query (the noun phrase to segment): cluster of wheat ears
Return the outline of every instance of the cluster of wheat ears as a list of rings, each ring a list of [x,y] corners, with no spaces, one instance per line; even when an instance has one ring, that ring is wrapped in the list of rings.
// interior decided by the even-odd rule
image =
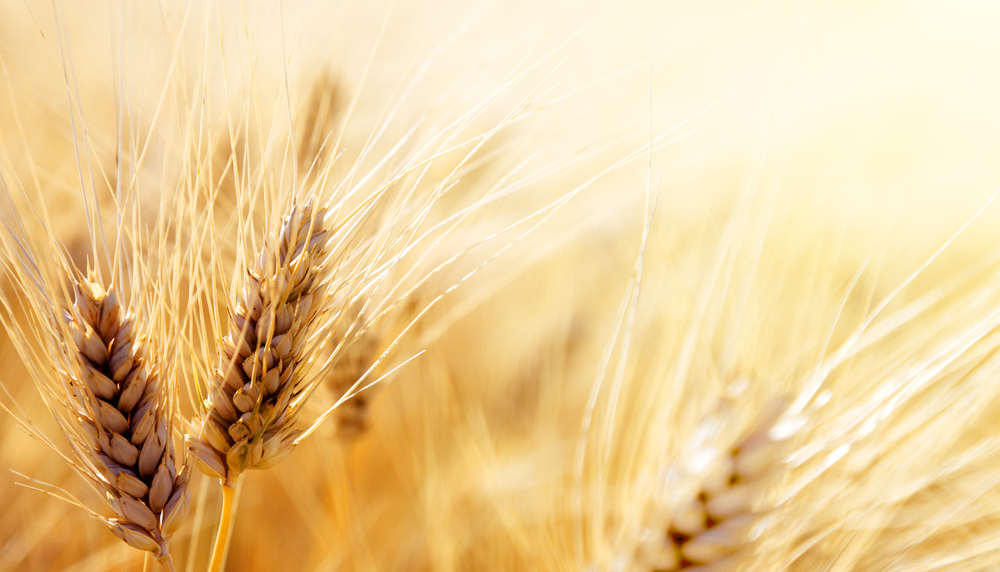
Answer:
[[[895,127],[856,110],[838,117],[825,96],[854,77],[825,58],[828,53],[880,57],[882,36],[865,36],[861,10],[793,2],[757,7],[722,0],[707,3],[605,2],[496,3],[161,3],[159,7],[112,2],[97,9],[57,2],[0,3],[0,318],[0,466],[13,471],[0,482],[0,570],[268,570],[858,571],[992,570],[1000,568],[1000,260],[989,195],[976,195],[955,218],[910,219],[891,189],[884,204],[857,189],[886,183],[895,160],[911,171],[931,168],[879,150]],[[931,15],[926,24],[944,35],[946,18]],[[838,31],[850,28],[858,37],[838,45]]]

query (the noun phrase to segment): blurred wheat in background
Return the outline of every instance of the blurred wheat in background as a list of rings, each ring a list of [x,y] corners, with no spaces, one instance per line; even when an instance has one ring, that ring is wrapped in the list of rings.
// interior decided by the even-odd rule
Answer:
[[[0,1],[0,344],[0,571],[227,570],[906,571],[1000,569],[1000,206],[992,201],[1000,185],[1000,7],[989,1],[553,1],[46,2]]]

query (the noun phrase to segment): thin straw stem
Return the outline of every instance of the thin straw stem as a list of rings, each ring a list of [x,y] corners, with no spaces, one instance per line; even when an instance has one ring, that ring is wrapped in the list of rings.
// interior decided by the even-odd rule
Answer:
[[[167,572],[175,572],[175,568],[172,559],[172,557],[168,554],[158,560],[163,569]],[[151,568],[147,568],[148,564],[144,564],[144,571],[148,571],[151,572]],[[146,563],[150,562],[150,559],[147,555]]]
[[[234,482],[232,487],[224,483],[222,484],[223,495],[223,503],[221,517],[211,563],[209,568],[209,572],[221,572],[223,569],[223,564],[228,547],[232,522],[232,516],[235,508],[234,497],[236,486]]]

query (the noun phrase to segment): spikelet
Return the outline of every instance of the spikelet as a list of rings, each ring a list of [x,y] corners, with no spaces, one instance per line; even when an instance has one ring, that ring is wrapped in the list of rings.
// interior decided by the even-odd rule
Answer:
[[[250,469],[264,469],[275,465],[288,455],[301,431],[294,428],[301,400],[309,388],[304,378],[309,335],[315,330],[324,302],[322,263],[329,232],[323,227],[326,210],[306,205],[293,207],[283,219],[278,234],[266,239],[253,268],[249,270],[235,304],[231,308],[228,334],[221,342],[220,366],[214,373],[202,415],[188,435],[188,445],[194,454],[198,465],[205,473],[231,486],[240,474]]]
[[[78,369],[66,373],[66,396],[80,431],[76,437],[83,436],[86,442],[76,442],[74,448],[81,460],[80,472],[105,489],[107,502],[117,517],[104,520],[116,535],[133,547],[153,553],[166,569],[173,570],[167,542],[186,518],[189,508],[188,473],[183,465],[177,466],[171,438],[171,420],[155,365],[145,353],[136,318],[120,305],[112,287],[106,291],[93,277],[76,281],[73,308],[64,314],[67,328],[73,339]]]
[[[653,500],[648,519],[640,534],[632,566],[635,571],[674,571],[719,572],[735,570],[740,562],[740,553],[748,548],[752,541],[752,529],[759,523],[761,512],[759,505],[764,488],[774,476],[780,460],[785,435],[776,436],[774,430],[783,407],[775,402],[764,414],[751,433],[715,459],[703,473],[695,494],[677,502],[667,489],[665,496]],[[668,476],[665,486],[669,489],[685,477],[674,472]],[[708,452],[693,455],[708,458]]]

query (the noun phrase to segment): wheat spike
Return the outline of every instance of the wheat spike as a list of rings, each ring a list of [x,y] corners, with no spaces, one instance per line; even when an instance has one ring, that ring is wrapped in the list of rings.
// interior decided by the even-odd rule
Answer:
[[[321,376],[335,402],[340,403],[332,411],[338,438],[349,443],[363,436],[370,428],[373,403],[384,384],[378,382],[387,368],[384,361],[391,352],[393,341],[401,329],[407,329],[411,326],[416,303],[411,299],[408,303],[393,307],[372,319],[370,312],[356,309],[347,309],[340,315],[352,317],[338,319],[334,327],[329,358],[325,361]]]
[[[221,342],[220,366],[213,375],[203,414],[189,436],[189,444],[198,465],[204,472],[231,487],[239,475],[247,470],[268,468],[280,462],[291,450],[301,431],[294,428],[301,399],[309,387],[304,378],[308,338],[315,328],[324,300],[321,263],[325,255],[328,232],[324,227],[325,210],[306,205],[293,207],[283,219],[278,233],[265,241],[253,268],[249,270],[235,304],[231,307],[229,333]]]
[[[171,439],[171,419],[155,366],[145,354],[142,338],[137,337],[137,321],[118,301],[112,287],[105,291],[94,278],[77,280],[73,307],[63,315],[75,345],[78,370],[66,373],[66,397],[73,408],[80,432],[69,437],[83,438],[74,447],[82,463],[80,472],[105,489],[107,502],[117,517],[104,520],[115,534],[133,547],[151,552],[167,570],[173,570],[167,542],[185,519],[189,510],[188,474],[183,464],[178,469]]]
[[[338,436],[344,439],[354,439],[365,433],[369,427],[372,392],[378,386],[360,391],[361,387],[355,387],[359,379],[366,374],[380,354],[379,337],[370,330],[355,337],[338,352],[334,362],[326,371],[326,381],[335,398],[339,400],[350,393],[355,393],[334,410],[334,414]],[[366,380],[370,382],[375,380],[376,376],[369,374]]]
[[[751,531],[761,518],[759,503],[763,489],[773,477],[780,460],[785,434],[776,439],[773,431],[783,408],[774,404],[756,425],[751,433],[721,455],[701,479],[696,494],[678,503],[665,502],[663,498],[654,500],[650,518],[641,532],[634,560],[634,570],[672,572],[676,571],[717,572],[735,570],[740,563],[739,554],[751,544]],[[668,479],[665,487],[671,487],[673,479]]]

